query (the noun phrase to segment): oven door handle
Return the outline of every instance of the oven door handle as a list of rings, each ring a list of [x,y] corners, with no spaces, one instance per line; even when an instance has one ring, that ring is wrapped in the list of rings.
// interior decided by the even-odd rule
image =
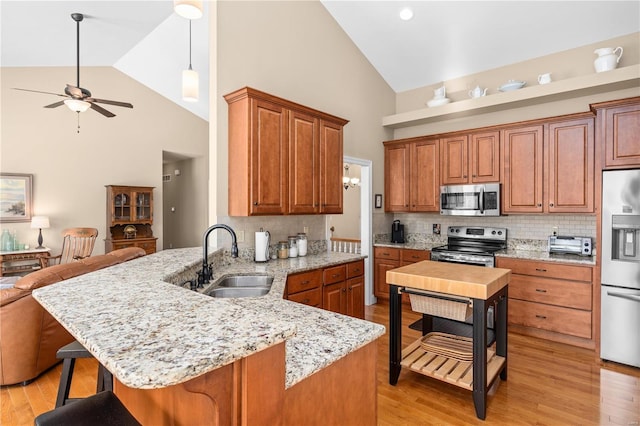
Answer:
[[[610,296],[617,297],[640,303],[640,295],[634,295],[622,293],[607,291],[607,295]]]
[[[479,198],[479,209],[481,214],[484,214],[484,188],[482,188],[480,189]]]

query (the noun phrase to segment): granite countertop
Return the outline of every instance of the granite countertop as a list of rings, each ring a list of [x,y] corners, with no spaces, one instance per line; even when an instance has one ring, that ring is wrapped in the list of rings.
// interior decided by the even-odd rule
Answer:
[[[262,297],[230,299],[213,298],[203,294],[207,288],[195,292],[179,286],[185,281],[192,278],[201,265],[202,248],[196,247],[163,251],[35,290],[32,294],[54,317],[110,371],[127,387],[146,389],[166,387],[184,382],[283,341],[286,346],[286,384],[287,388],[383,335],[386,329],[378,324],[287,301],[282,299],[288,274],[339,264],[364,258],[357,254],[330,253],[258,263],[241,259],[226,258],[220,250],[211,255],[214,271],[213,283],[228,274],[266,274],[275,276],[270,292]]]

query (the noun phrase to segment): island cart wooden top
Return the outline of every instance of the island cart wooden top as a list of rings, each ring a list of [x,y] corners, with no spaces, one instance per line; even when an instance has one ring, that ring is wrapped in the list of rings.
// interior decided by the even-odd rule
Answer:
[[[471,265],[429,261],[422,261],[387,271],[386,280],[388,284],[464,297],[486,300],[509,283],[512,270],[500,268],[493,268]]]

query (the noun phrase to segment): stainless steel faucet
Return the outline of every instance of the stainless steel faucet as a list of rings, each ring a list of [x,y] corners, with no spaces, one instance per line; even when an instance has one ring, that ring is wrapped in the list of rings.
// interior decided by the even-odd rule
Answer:
[[[203,235],[203,263],[202,270],[198,274],[198,287],[202,287],[204,283],[208,283],[212,275],[212,268],[208,261],[208,238],[210,233],[216,229],[225,229],[231,234],[232,240],[231,256],[237,259],[238,255],[237,239],[236,234],[232,228],[224,224],[215,224],[208,228]]]

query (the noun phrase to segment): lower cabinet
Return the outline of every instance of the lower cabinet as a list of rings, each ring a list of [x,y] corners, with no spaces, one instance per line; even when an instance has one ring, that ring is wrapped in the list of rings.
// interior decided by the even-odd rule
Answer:
[[[384,299],[389,299],[389,294],[388,285],[386,281],[386,271],[424,260],[430,260],[430,251],[426,250],[408,249],[381,247],[374,247],[374,292],[375,296]],[[405,297],[402,302],[409,303],[409,299]]]
[[[364,259],[346,264],[306,272],[289,276],[287,280],[287,299],[293,301],[339,313],[363,319],[364,315],[364,296],[365,292],[364,269]]]
[[[156,253],[156,237],[149,238],[123,239],[105,239],[106,253],[116,250],[129,247],[139,247],[145,250],[146,254],[151,254]]]
[[[497,257],[496,262],[498,267],[512,270],[512,276],[509,285],[509,301],[508,322],[512,330],[526,334],[583,347],[591,348],[595,347],[593,330],[592,305],[593,292],[592,281],[592,267],[576,265]]]

